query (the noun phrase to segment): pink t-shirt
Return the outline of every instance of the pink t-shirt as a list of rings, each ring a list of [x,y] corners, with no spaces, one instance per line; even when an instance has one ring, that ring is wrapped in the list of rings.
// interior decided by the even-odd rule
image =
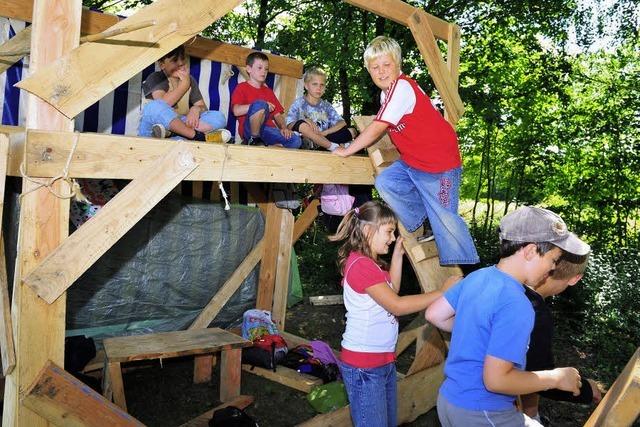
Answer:
[[[243,105],[250,104],[257,100],[263,100],[272,103],[275,107],[265,122],[265,126],[276,127],[273,118],[276,115],[284,112],[284,109],[278,100],[271,88],[263,84],[260,88],[256,88],[247,82],[242,82],[237,85],[232,94],[231,99],[231,105]],[[243,137],[244,124],[247,114],[237,117],[239,124],[239,131],[241,136]]]
[[[358,253],[354,252],[349,255],[345,264],[345,276],[343,282],[343,293],[344,303],[347,310],[347,322],[345,331],[343,335],[341,357],[342,361],[352,366],[363,368],[371,368],[381,366],[394,361],[398,330],[397,319],[372,299],[366,292],[367,288],[381,283],[385,283],[391,286],[391,280],[389,272],[383,270],[370,258]]]

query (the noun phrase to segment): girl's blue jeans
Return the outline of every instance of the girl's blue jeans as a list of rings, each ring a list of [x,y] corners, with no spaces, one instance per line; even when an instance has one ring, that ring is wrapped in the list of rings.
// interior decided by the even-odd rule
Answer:
[[[389,167],[383,170],[381,174],[376,177],[375,186],[383,200],[388,204],[408,231],[414,231],[422,225],[425,219],[429,219],[439,253],[440,263],[444,265],[457,264],[474,264],[479,262],[479,258],[467,225],[458,213],[459,190],[461,179],[461,168],[455,168],[439,173],[429,173],[413,168],[401,160],[397,160]]]
[[[138,135],[147,137],[152,136],[152,128],[154,124],[162,124],[169,131],[169,123],[174,119],[179,117],[184,123],[186,116],[180,116],[163,100],[156,99],[148,102],[144,105],[138,131]],[[210,110],[203,112],[200,116],[200,120],[205,122],[210,125],[213,129],[221,129],[226,127],[227,120],[221,112]]]
[[[354,427],[395,427],[397,423],[397,383],[395,363],[391,363],[377,368],[357,368],[344,363],[340,363],[340,369],[350,403],[350,412]]]
[[[302,139],[297,133],[293,133],[290,138],[285,138],[277,127],[265,126],[264,120],[260,127],[259,136],[266,145],[271,145],[280,144],[287,148],[299,148],[302,143]],[[254,114],[263,109],[265,122],[270,113],[268,103],[263,100],[257,100],[251,103],[244,122],[243,131],[244,138],[248,140],[252,134],[250,124],[250,117]]]

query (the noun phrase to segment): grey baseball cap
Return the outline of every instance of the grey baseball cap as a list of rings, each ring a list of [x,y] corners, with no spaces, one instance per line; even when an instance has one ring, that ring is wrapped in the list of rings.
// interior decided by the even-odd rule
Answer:
[[[577,237],[575,234],[568,231],[565,223],[560,216],[549,210],[537,207],[523,206],[503,217],[500,223],[500,239],[518,242],[529,242],[533,243],[550,242],[567,252],[580,256],[587,255],[590,251],[590,246]]]

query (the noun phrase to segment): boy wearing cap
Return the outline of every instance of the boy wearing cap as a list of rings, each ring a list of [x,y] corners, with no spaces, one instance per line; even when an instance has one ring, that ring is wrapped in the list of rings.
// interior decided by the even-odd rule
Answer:
[[[426,316],[431,323],[443,330],[453,331],[449,352],[444,369],[445,379],[440,389],[437,405],[440,422],[444,427],[466,425],[518,426],[539,424],[517,410],[514,403],[517,395],[555,388],[578,394],[581,386],[581,379],[575,368],[561,368],[532,372],[524,371],[528,342],[534,323],[534,311],[525,294],[525,285],[535,288],[553,269],[563,252],[586,256],[590,247],[568,231],[565,224],[559,216],[548,210],[534,207],[522,207],[504,217],[500,224],[500,260],[497,265],[477,270],[450,289],[427,309]]]

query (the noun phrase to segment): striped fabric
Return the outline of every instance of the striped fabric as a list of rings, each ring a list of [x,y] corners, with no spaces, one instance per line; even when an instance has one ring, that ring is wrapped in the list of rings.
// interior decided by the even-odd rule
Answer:
[[[120,86],[76,117],[75,127],[77,131],[132,135],[136,135],[140,118],[142,94],[141,82],[158,67],[151,63],[147,68]],[[237,121],[230,108],[230,95],[238,83],[244,81],[237,67],[227,64],[191,57],[190,62],[191,73],[197,82],[206,104],[212,110],[220,110],[227,118],[227,127],[235,137],[237,134]],[[24,92],[12,86],[28,74],[28,56],[11,67],[4,73],[0,75],[0,111],[3,125],[25,126],[25,111]],[[0,17],[0,45],[26,27],[24,22]],[[279,76],[270,73],[266,82],[279,97]],[[298,87],[299,94],[303,93],[301,81]],[[240,142],[238,135],[236,142]]]

